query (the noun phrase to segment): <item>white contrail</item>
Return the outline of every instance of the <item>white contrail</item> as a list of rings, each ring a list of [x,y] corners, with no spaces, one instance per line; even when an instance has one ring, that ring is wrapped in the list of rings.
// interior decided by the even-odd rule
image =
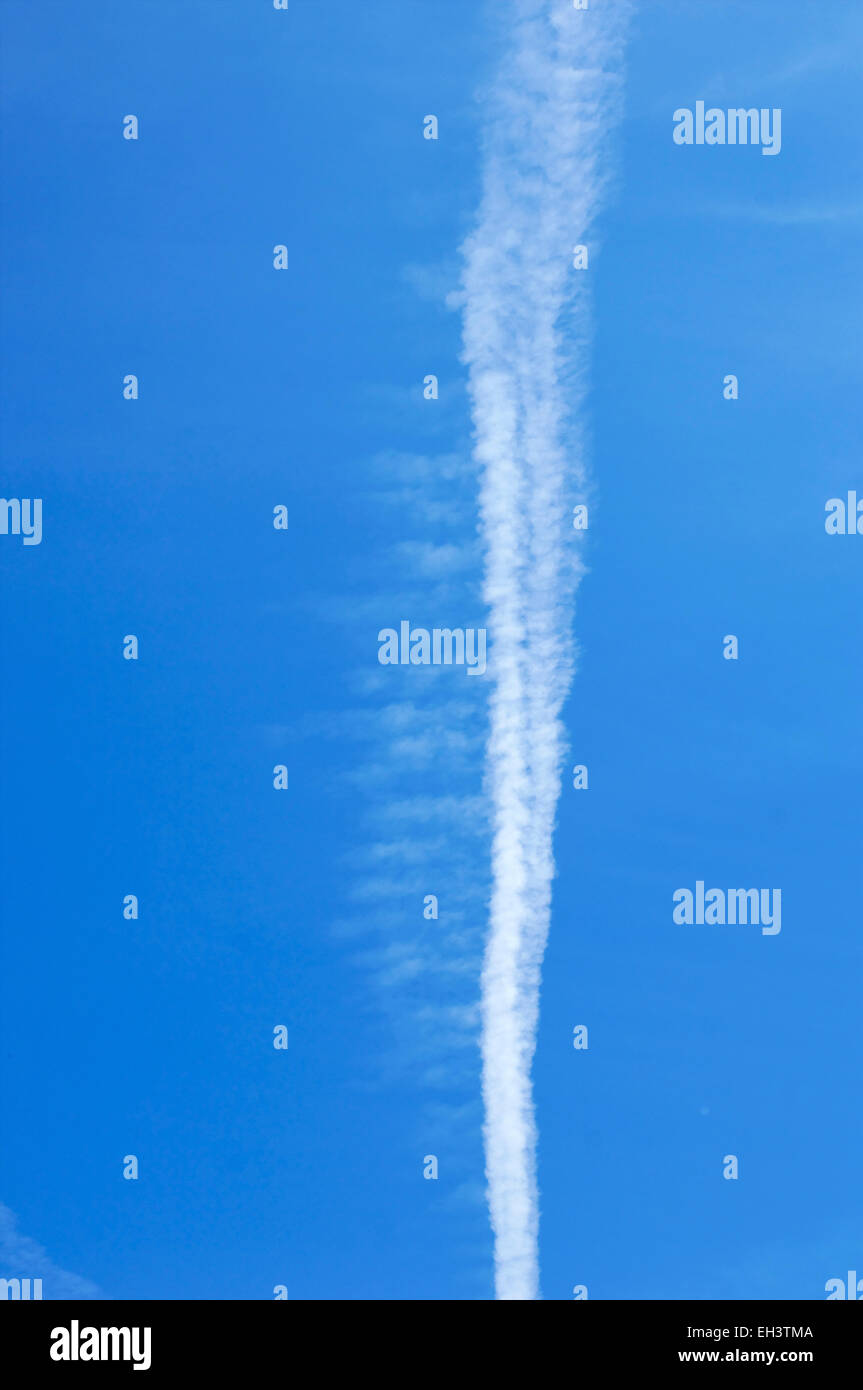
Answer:
[[[621,109],[620,66],[629,0],[591,0],[591,8],[577,11],[570,0],[507,0],[499,11],[506,47],[485,101],[487,116],[482,195],[478,225],[463,247],[464,359],[468,365],[477,461],[481,468],[481,526],[485,549],[485,593],[494,658],[487,768],[494,823],[489,933],[482,982],[482,1042],[488,1196],[495,1241],[496,1296],[501,1299],[539,1298],[536,1135],[531,1086],[541,962],[547,937],[554,866],[552,840],[565,743],[559,716],[573,671],[572,600],[581,569],[571,546],[571,510],[585,482],[576,408],[582,398],[583,358],[589,331],[586,286],[590,271],[573,269],[573,245],[586,243],[606,185],[606,138]]]

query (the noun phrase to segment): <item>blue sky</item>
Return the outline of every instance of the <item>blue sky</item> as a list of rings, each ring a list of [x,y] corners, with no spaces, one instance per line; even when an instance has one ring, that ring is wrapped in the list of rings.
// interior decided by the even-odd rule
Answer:
[[[483,770],[486,686],[461,672],[380,668],[376,632],[400,620],[482,624],[476,488],[458,309],[459,248],[477,216],[484,102],[499,40],[486,7],[447,0],[293,0],[286,15],[263,0],[89,0],[81,6],[3,2],[3,495],[45,499],[41,545],[2,536],[2,1202],[9,1209],[3,1275],[45,1273],[46,1298],[88,1284],[110,1298],[267,1298],[283,1283],[293,1299],[484,1299],[492,1296],[492,1243],[484,1201],[476,1005],[489,873]],[[843,2],[656,3],[634,6],[612,192],[591,250],[594,336],[589,348],[591,525],[574,620],[581,658],[564,717],[573,756],[591,770],[587,794],[564,782],[554,846],[557,870],[535,1066],[544,1297],[565,1299],[582,1282],[594,1298],[823,1298],[825,1280],[861,1265],[859,843],[861,538],[825,535],[824,502],[860,485],[861,15]],[[782,888],[783,931],[675,926],[670,896],[696,882]],[[782,108],[782,151],[675,146],[671,113],[696,103]],[[722,660],[724,634],[740,635],[740,660]],[[440,895],[440,921],[423,920],[424,894]],[[722,1180],[725,1154],[740,1156],[740,1180]],[[591,1029],[586,1054],[570,1045],[576,1023]],[[440,140],[422,140],[426,113],[439,115]],[[289,766],[289,791],[273,791],[272,767]],[[126,633],[140,637],[139,661],[121,658]],[[724,374],[739,376],[739,401],[722,399]],[[427,372],[440,376],[440,400],[422,399]],[[126,113],[139,115],[140,139],[121,138]],[[122,399],[126,373],[140,377],[139,400]],[[439,1180],[422,1179],[424,1155],[439,1156]],[[274,1025],[289,1027],[288,1052],[272,1049]],[[122,1179],[124,1155],[139,1157],[139,1180]],[[127,893],[139,895],[140,919],[122,919]],[[273,271],[277,243],[289,246],[289,271]],[[278,503],[289,506],[288,532],[271,527]]]

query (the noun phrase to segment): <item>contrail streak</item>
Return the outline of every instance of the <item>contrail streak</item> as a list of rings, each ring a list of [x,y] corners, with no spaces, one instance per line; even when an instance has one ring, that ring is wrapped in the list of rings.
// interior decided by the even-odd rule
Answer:
[[[578,424],[589,323],[586,283],[591,271],[573,269],[573,245],[586,243],[606,186],[606,137],[620,114],[620,64],[629,0],[595,0],[591,10],[575,10],[570,0],[507,0],[499,15],[506,39],[501,61],[488,93],[482,196],[477,227],[463,247],[464,358],[469,368],[476,459],[482,472],[480,507],[485,556],[484,594],[494,652],[486,778],[494,814],[490,921],[482,980],[482,1044],[488,1198],[495,1239],[496,1296],[501,1299],[539,1298],[536,1134],[530,1078],[537,1026],[541,964],[548,931],[554,865],[552,840],[565,743],[560,714],[574,668],[571,607],[581,570],[568,520],[586,482]]]

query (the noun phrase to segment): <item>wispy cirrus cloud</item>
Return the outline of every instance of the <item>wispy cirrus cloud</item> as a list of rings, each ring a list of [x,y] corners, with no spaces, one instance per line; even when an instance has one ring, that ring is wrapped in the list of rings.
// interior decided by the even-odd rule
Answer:
[[[572,415],[584,397],[584,360],[590,333],[584,273],[572,270],[572,244],[587,241],[608,184],[607,138],[621,108],[620,64],[629,5],[623,0],[581,12],[561,0],[516,0],[499,17],[509,32],[500,67],[484,97],[487,121],[482,200],[476,229],[466,242],[463,280],[464,356],[469,367],[476,459],[482,470],[481,512],[490,636],[495,654],[487,764],[493,823],[490,923],[482,980],[482,1043],[488,1197],[495,1238],[496,1292],[502,1300],[539,1297],[536,1133],[530,1078],[538,1012],[540,968],[549,926],[553,862],[552,842],[565,740],[559,714],[573,674],[572,599],[582,569],[565,536],[570,506],[582,498],[586,480],[581,445]],[[574,312],[565,324],[565,310],[574,300]]]
[[[9,1208],[0,1203],[0,1277],[42,1279],[42,1295],[44,1300],[73,1299],[89,1300],[104,1298],[103,1293],[95,1284],[58,1266],[39,1243],[19,1231],[17,1218]]]

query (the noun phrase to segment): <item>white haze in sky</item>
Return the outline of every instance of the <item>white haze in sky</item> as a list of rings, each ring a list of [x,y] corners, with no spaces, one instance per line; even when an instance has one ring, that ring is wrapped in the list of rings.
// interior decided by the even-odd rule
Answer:
[[[42,1300],[84,1300],[104,1298],[102,1292],[95,1284],[56,1265],[42,1246],[19,1231],[16,1217],[8,1207],[0,1203],[0,1277],[8,1279],[42,1279]]]
[[[484,590],[493,655],[487,773],[493,820],[491,917],[482,980],[482,1043],[488,1197],[495,1238],[496,1296],[501,1299],[539,1298],[536,1133],[530,1075],[536,1037],[541,963],[547,937],[554,867],[552,840],[566,741],[559,715],[573,674],[572,606],[580,573],[571,508],[584,498],[585,476],[579,419],[589,328],[587,286],[591,270],[573,269],[573,246],[586,243],[605,192],[609,155],[606,138],[620,117],[622,102],[620,70],[629,0],[607,0],[583,12],[567,0],[509,0],[496,11],[503,51],[483,102],[486,127],[481,204],[476,229],[463,246],[464,359],[468,368],[477,461],[482,471],[480,507],[485,556]]]

